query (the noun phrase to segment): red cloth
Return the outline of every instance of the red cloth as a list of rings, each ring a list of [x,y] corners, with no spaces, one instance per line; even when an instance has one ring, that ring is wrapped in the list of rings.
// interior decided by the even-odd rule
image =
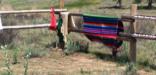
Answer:
[[[51,18],[50,29],[52,30],[56,30],[57,27],[56,22],[57,24],[56,20],[54,8],[51,8],[51,10],[50,14]]]

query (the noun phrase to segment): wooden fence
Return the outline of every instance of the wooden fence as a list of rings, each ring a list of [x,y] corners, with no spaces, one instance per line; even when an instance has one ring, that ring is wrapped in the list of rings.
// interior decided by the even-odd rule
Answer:
[[[40,28],[46,28],[50,26],[50,24],[49,23],[45,24],[41,24],[31,25],[9,25],[5,26],[1,25],[3,24],[1,19],[1,15],[6,14],[16,14],[29,13],[49,13],[52,11],[48,9],[46,10],[27,10],[13,11],[0,11],[0,30],[4,29],[2,30],[15,29],[27,29]],[[56,9],[54,10],[57,15],[58,13],[59,12],[63,12],[60,14],[65,14],[63,13],[67,11],[67,9]]]
[[[130,52],[129,57],[132,62],[136,62],[136,51],[137,43],[137,39],[141,39],[156,40],[156,36],[155,35],[151,35],[141,34],[136,33],[137,25],[136,27],[136,22],[135,20],[139,19],[156,20],[156,17],[154,16],[138,16],[137,13],[137,4],[136,6],[135,4],[131,6],[131,12],[129,16],[122,16],[121,19],[123,22],[129,22],[130,26],[130,33],[119,33],[120,37],[119,39],[127,41],[130,43]],[[66,43],[67,41],[67,36],[69,31],[77,32],[81,32],[81,30],[68,28],[69,26],[73,20],[72,21],[72,16],[82,16],[82,14],[80,13],[70,13],[66,11],[68,10],[64,9],[55,9],[56,14],[57,12],[61,12],[61,14],[63,18],[63,25],[61,29],[62,32],[65,38],[64,39]],[[2,26],[1,16],[0,18],[0,29],[5,29],[3,30],[12,29],[22,29],[39,28],[46,28],[50,26],[50,24],[49,23],[45,24],[29,25],[21,25],[11,26],[13,25],[7,26]],[[21,11],[0,11],[0,15],[7,14],[12,14],[29,13],[47,13],[51,11],[49,10],[23,10]]]
[[[130,26],[130,33],[119,33],[120,38],[119,39],[127,41],[130,43],[130,51],[129,58],[131,61],[132,62],[136,62],[136,53],[137,43],[137,39],[141,39],[152,40],[156,40],[156,35],[152,35],[142,34],[136,33],[137,30],[135,29],[137,29],[136,20],[144,19],[145,20],[156,20],[156,16],[145,16],[137,15],[137,6],[138,5],[134,4],[131,6],[131,10],[129,11],[131,11],[129,16],[122,16],[121,19],[123,22],[129,22]],[[82,16],[82,14],[75,13],[71,13],[70,16]],[[70,31],[81,32],[81,30],[77,30],[74,29]]]

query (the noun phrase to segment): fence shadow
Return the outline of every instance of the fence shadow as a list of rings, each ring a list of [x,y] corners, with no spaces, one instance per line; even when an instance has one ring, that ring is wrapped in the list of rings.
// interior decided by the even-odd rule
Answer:
[[[115,6],[106,6],[102,7],[99,7],[99,9],[126,9],[128,8],[121,6],[123,7]]]
[[[110,54],[103,53],[97,52],[92,52],[92,55],[93,53],[96,57],[96,58],[101,60],[108,61],[115,62],[121,65],[123,65],[129,63],[130,61],[127,55],[123,55],[115,57],[114,57]],[[151,69],[156,70],[156,65],[150,64],[146,64],[146,66],[144,62],[136,62],[136,64],[137,64],[144,67],[149,67]]]
[[[97,52],[93,52],[91,53],[95,55],[97,59],[108,61],[116,62],[120,64],[125,64],[129,62],[128,56],[122,56],[124,55],[120,56],[114,57],[110,54],[103,53]]]

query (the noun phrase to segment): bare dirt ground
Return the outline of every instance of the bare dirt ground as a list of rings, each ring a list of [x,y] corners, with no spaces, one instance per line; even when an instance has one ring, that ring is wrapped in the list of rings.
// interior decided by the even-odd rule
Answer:
[[[43,57],[33,58],[29,59],[29,67],[28,71],[29,75],[125,75],[125,72],[126,66],[122,66],[114,62],[108,61],[106,61],[98,59],[92,55],[88,54],[81,53],[77,53],[67,56],[62,53],[63,52],[57,51],[53,51],[49,53],[49,55]],[[9,66],[11,67],[11,69],[15,75],[23,75],[24,71],[24,61],[23,57],[20,57],[21,59],[19,64]],[[141,75],[154,75],[154,73],[152,72],[147,72],[143,70],[138,70],[138,74]],[[7,67],[0,67],[0,72],[5,72],[6,68]],[[1,57],[0,61],[3,61]]]

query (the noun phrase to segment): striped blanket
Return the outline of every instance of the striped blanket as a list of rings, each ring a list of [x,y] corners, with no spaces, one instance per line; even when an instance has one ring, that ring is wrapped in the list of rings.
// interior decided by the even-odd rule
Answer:
[[[123,32],[124,31],[122,22],[121,21],[119,18],[112,17],[102,16],[92,15],[84,14],[83,17],[83,31],[88,38],[93,41],[96,41],[101,42],[110,47],[113,47],[118,48],[122,45],[122,41],[117,40],[119,32]]]

